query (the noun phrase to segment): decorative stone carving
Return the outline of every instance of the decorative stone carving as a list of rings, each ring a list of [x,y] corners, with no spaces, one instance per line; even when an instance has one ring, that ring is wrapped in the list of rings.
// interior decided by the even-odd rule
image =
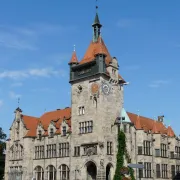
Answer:
[[[81,93],[83,89],[81,85],[79,85],[76,90],[76,91],[79,95]]]
[[[104,148],[104,143],[103,142],[99,142],[99,146],[101,149]]]
[[[102,158],[100,161],[100,165],[103,169],[104,167],[104,160]]]
[[[85,149],[85,155],[89,156],[94,155],[98,154],[97,153],[97,146],[86,146]]]
[[[111,161],[112,161],[112,157],[108,157],[108,160]]]

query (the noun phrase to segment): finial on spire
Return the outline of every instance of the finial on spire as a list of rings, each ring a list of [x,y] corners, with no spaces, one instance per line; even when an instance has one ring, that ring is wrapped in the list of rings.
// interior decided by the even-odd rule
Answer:
[[[18,96],[18,108],[20,103],[20,98]]]
[[[140,110],[138,110],[138,117],[140,114]]]
[[[95,17],[94,22],[92,25],[93,29],[93,42],[97,42],[98,38],[100,37],[101,31],[100,32],[102,25],[100,23],[99,17],[98,14],[97,10],[98,12],[97,0],[96,1],[96,13]]]
[[[76,50],[76,45],[74,45],[74,53]]]
[[[98,0],[96,0],[96,14],[98,11],[98,5],[97,4]]]

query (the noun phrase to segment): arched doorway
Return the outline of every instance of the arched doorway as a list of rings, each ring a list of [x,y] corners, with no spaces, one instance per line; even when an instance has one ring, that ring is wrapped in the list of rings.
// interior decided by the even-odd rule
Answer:
[[[97,173],[97,169],[95,164],[93,162],[89,162],[86,164],[87,170],[87,180],[96,180]]]
[[[112,177],[111,179],[112,175],[112,165],[110,164],[109,163],[106,167],[106,180],[112,180]]]

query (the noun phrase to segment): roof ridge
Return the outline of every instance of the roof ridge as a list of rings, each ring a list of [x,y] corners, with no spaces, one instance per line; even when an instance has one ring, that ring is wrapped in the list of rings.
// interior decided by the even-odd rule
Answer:
[[[148,119],[153,121],[157,121],[148,117],[142,116],[134,113],[128,112],[126,113],[130,113],[140,117]]]

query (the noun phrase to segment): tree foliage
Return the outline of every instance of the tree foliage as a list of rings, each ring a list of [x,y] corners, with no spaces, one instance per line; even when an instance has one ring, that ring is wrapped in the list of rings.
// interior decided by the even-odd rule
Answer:
[[[0,179],[3,179],[4,173],[5,161],[5,157],[4,153],[5,149],[5,143],[6,135],[3,131],[1,127],[0,129]]]

